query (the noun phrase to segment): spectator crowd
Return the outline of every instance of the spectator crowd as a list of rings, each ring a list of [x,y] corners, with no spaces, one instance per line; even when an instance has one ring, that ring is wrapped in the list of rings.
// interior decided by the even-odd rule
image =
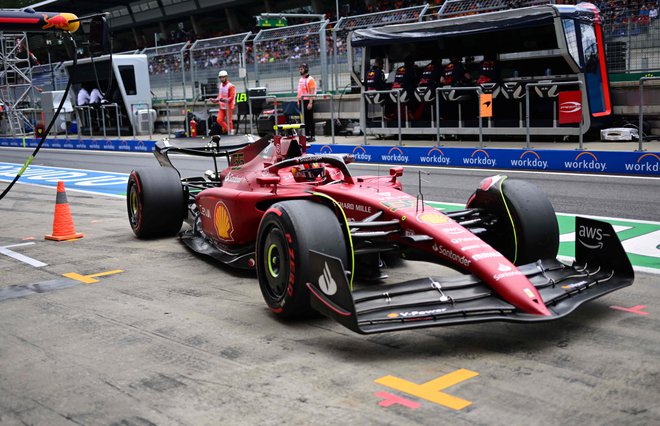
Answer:
[[[190,69],[191,55],[196,69],[211,69],[224,68],[239,65],[242,46],[239,44],[199,48],[194,51],[189,50],[196,38],[193,33],[180,30],[171,32],[169,42],[187,42],[187,47],[182,56],[179,52],[151,54],[149,60],[149,70],[151,74],[168,74]],[[615,36],[632,36],[645,33],[653,22],[658,18],[659,0],[597,0],[593,3],[601,10],[606,35]],[[246,44],[245,59],[247,64],[253,63],[255,58],[253,49],[257,49],[256,61],[261,64],[290,62],[296,64],[302,61],[312,62],[320,56],[320,41],[318,35],[309,33],[305,35],[299,35],[261,42],[256,45],[250,43]],[[418,0],[385,0],[373,1],[367,0],[351,6],[349,16],[372,14],[389,11],[392,15],[379,15],[378,20],[373,26],[385,25],[399,18],[394,15],[403,9],[422,5]],[[354,27],[354,22],[348,19],[343,30],[337,34],[335,47],[331,31],[332,23],[326,30],[326,47],[330,56],[336,47],[339,55],[343,56],[346,51],[345,37]],[[443,0],[432,0],[427,15],[432,18],[442,5]],[[205,33],[200,39],[219,37],[230,35],[221,32]],[[329,10],[325,16],[332,22],[336,21],[335,10]],[[577,0],[557,0],[556,3],[575,4]],[[253,28],[244,28],[242,32],[257,31]],[[516,7],[516,0],[512,0],[511,7]]]

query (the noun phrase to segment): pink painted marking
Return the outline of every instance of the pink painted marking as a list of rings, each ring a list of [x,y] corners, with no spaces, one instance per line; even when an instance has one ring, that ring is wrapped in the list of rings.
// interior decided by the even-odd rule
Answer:
[[[401,397],[394,395],[384,391],[378,391],[375,395],[385,399],[378,403],[380,406],[387,407],[397,404],[413,409],[418,409],[421,405],[420,403]]]
[[[647,315],[650,313],[646,312],[641,311],[647,307],[644,305],[639,305],[629,308],[628,308],[617,306],[610,306],[610,308],[623,311],[629,312],[634,314],[643,315]]]

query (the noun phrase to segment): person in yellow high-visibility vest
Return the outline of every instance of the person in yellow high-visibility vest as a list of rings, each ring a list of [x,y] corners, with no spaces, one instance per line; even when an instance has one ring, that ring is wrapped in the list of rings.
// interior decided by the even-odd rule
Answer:
[[[315,130],[313,114],[313,98],[302,98],[306,95],[316,95],[317,88],[314,78],[309,75],[309,68],[308,64],[304,63],[300,65],[299,70],[301,76],[299,80],[297,96],[298,98],[298,103],[304,117],[305,133],[308,142],[315,142]]]
[[[235,106],[236,90],[234,85],[228,81],[228,74],[226,70],[221,70],[218,75],[220,81],[219,88],[219,92],[217,97],[210,101],[218,104],[219,108],[216,121],[221,128],[223,133],[229,134],[233,134],[233,123],[232,119],[234,106]]]

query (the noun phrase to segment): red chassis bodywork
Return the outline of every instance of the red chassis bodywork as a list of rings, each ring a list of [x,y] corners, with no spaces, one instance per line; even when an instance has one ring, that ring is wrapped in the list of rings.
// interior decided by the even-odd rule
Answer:
[[[491,321],[534,322],[552,320],[568,315],[582,304],[632,284],[635,274],[611,224],[587,218],[576,218],[576,260],[572,266],[556,260],[560,234],[553,207],[539,189],[530,183],[494,176],[484,179],[463,210],[443,212],[424,204],[423,197],[406,194],[399,179],[404,168],[392,167],[386,176],[353,176],[347,166],[353,156],[342,154],[306,155],[305,136],[286,137],[275,135],[234,145],[220,143],[219,137],[203,147],[174,147],[166,141],[156,143],[155,156],[163,168],[138,169],[131,173],[127,189],[127,207],[131,225],[138,238],[179,234],[181,241],[197,253],[208,255],[234,268],[255,269],[265,301],[276,315],[296,315],[315,309],[354,331],[365,334],[414,328]],[[462,272],[462,276],[417,278],[399,283],[353,288],[353,280],[374,282],[383,278],[380,269],[385,252],[407,259],[438,263]],[[216,170],[184,179],[170,161],[169,151],[212,158]],[[217,157],[227,157],[229,167],[218,171]],[[180,229],[184,219],[189,226]]]
[[[325,166],[325,176],[309,181],[298,182],[294,176],[295,165],[276,168],[271,167],[286,159],[293,139],[275,136],[272,153],[268,156],[257,155],[253,152],[239,152],[232,154],[229,167],[220,174],[223,180],[221,187],[206,189],[195,196],[200,215],[202,229],[206,236],[221,246],[244,245],[255,241],[260,222],[267,207],[278,201],[290,199],[313,198],[320,194],[330,197],[341,206],[349,222],[359,222],[380,211],[384,212],[384,220],[398,220],[402,231],[391,236],[392,242],[402,246],[410,246],[413,235],[423,235],[431,238],[414,244],[416,249],[436,258],[438,262],[474,275],[485,282],[501,297],[525,313],[548,316],[550,314],[537,290],[514,265],[496,250],[439,210],[424,205],[415,198],[401,190],[401,183],[396,180],[397,170],[392,171],[392,176],[364,176],[352,178],[330,164]],[[314,155],[309,157],[310,161],[317,159]]]

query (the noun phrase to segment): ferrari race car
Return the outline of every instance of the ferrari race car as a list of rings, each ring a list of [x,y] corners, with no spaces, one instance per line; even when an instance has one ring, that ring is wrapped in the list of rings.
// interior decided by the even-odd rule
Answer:
[[[285,318],[304,317],[318,311],[358,333],[371,333],[414,328],[498,320],[535,323],[560,318],[577,309],[581,304],[632,284],[634,277],[632,267],[611,225],[579,216],[576,221],[576,259],[572,266],[557,260],[559,233],[554,209],[543,193],[532,184],[498,175],[486,178],[469,198],[465,209],[444,212],[424,204],[422,195],[412,196],[402,190],[403,167],[391,167],[388,176],[353,176],[347,166],[353,158],[349,155],[307,155],[305,137],[272,135],[235,145],[223,145],[217,137],[206,146],[178,148],[165,141],[157,142],[154,154],[162,167],[134,169],[127,183],[127,206],[130,225],[137,238],[147,238],[177,235],[191,249],[237,268],[254,269],[265,301],[275,315]],[[438,263],[464,273],[444,278],[431,276],[394,284],[383,284],[383,259],[400,259]],[[210,157],[215,168],[197,177],[181,177],[171,162],[171,153]],[[227,158],[228,167],[218,171],[218,158]],[[361,285],[373,281],[381,285]]]

